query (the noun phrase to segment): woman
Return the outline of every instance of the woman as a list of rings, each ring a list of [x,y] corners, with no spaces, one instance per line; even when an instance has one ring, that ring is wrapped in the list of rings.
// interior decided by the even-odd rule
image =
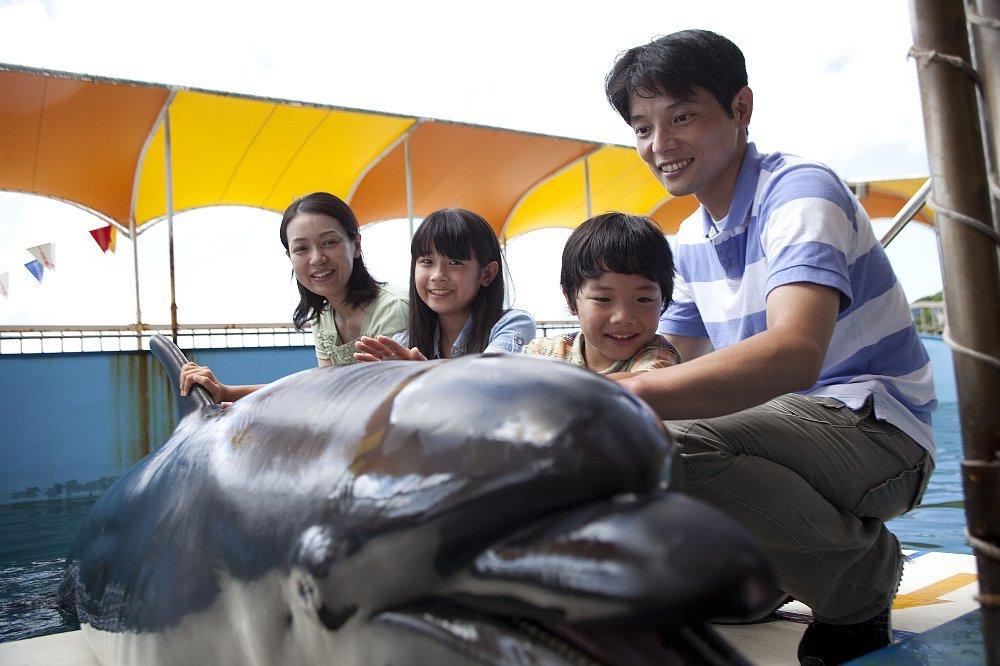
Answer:
[[[357,219],[348,205],[333,194],[318,192],[297,199],[285,210],[279,230],[280,239],[291,262],[300,297],[292,319],[299,330],[312,321],[318,366],[353,363],[354,342],[364,336],[392,335],[407,328],[408,298],[391,291],[373,278],[364,265]],[[180,393],[185,396],[194,383],[203,386],[216,402],[233,402],[258,389],[264,385],[226,385],[217,380],[209,367],[189,363],[182,367],[180,378]]]

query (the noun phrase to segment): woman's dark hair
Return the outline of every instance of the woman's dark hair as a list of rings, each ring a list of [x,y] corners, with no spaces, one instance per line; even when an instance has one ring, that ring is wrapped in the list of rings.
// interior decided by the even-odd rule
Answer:
[[[417,258],[437,253],[459,261],[474,258],[482,269],[494,260],[498,265],[497,274],[490,284],[480,288],[471,305],[472,326],[465,351],[470,354],[482,352],[488,344],[491,330],[504,313],[505,288],[501,252],[495,233],[487,221],[480,216],[468,210],[452,208],[435,211],[423,219],[411,242],[410,293],[410,310],[408,326],[409,345],[418,347],[427,358],[438,356],[439,350],[433,348],[438,324],[438,315],[420,299],[415,287],[415,269]]]
[[[610,272],[643,276],[659,285],[661,289],[661,314],[672,299],[674,272],[673,256],[668,241],[659,228],[649,218],[618,212],[610,212],[588,219],[570,235],[563,250],[560,284],[571,313],[576,314],[575,298],[586,280],[599,278],[605,273]]]
[[[279,230],[280,240],[288,255],[289,249],[287,226],[298,213],[322,214],[334,219],[342,226],[350,242],[354,242],[359,236],[359,227],[357,219],[350,207],[343,200],[332,194],[324,192],[315,192],[294,200],[284,212]],[[347,292],[344,302],[354,308],[361,307],[371,302],[378,294],[379,283],[371,275],[364,264],[363,257],[358,255],[353,261],[353,268],[347,284]],[[293,313],[293,323],[300,331],[307,322],[316,320],[328,303],[327,299],[309,290],[296,280],[296,285],[300,295],[300,300]]]
[[[648,44],[632,48],[620,54],[605,80],[605,92],[610,103],[627,123],[631,123],[630,98],[633,94],[642,97],[651,97],[664,93],[676,98],[691,98],[695,87],[702,87],[712,93],[729,117],[733,117],[731,106],[733,98],[748,82],[744,56],[740,49],[729,39],[708,30],[683,30],[654,40]]]

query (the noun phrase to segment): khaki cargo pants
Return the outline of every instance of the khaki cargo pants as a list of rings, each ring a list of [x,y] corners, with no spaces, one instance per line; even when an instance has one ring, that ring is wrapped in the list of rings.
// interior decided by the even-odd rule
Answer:
[[[781,588],[810,607],[817,619],[838,625],[864,621],[885,608],[895,592],[901,570],[899,544],[883,523],[917,505],[934,465],[924,449],[896,427],[873,417],[870,400],[860,411],[851,410],[835,399],[787,394],[756,407],[727,416],[700,420],[666,422],[671,433],[681,447],[680,465],[682,489],[735,517],[758,538],[774,562]]]

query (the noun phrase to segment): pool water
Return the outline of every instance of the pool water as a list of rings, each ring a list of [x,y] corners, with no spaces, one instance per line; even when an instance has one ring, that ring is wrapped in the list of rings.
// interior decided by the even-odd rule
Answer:
[[[75,626],[53,607],[64,561],[79,526],[96,499],[65,499],[0,506],[0,642],[16,640],[65,631]],[[965,522],[960,470],[962,451],[958,411],[949,354],[940,340],[929,339],[924,342],[934,361],[940,406],[934,415],[934,429],[938,444],[937,463],[921,505],[912,511],[888,523],[889,528],[897,535],[905,548],[963,553],[971,553],[964,539]]]

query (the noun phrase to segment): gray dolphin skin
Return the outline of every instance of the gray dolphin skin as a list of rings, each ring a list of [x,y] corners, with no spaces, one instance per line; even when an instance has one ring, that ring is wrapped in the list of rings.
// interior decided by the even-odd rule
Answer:
[[[311,369],[279,380],[223,410],[213,405],[199,386],[180,402],[184,416],[170,439],[129,471],[95,503],[68,557],[59,607],[76,617],[101,663],[161,664],[598,664],[742,663],[742,659],[709,628],[705,619],[753,620],[775,607],[776,588],[770,566],[748,532],[719,512],[667,487],[673,447],[662,425],[646,405],[604,377],[557,361],[509,356],[470,356],[448,361],[367,363]],[[169,341],[159,337],[150,345],[175,383],[183,356]]]

